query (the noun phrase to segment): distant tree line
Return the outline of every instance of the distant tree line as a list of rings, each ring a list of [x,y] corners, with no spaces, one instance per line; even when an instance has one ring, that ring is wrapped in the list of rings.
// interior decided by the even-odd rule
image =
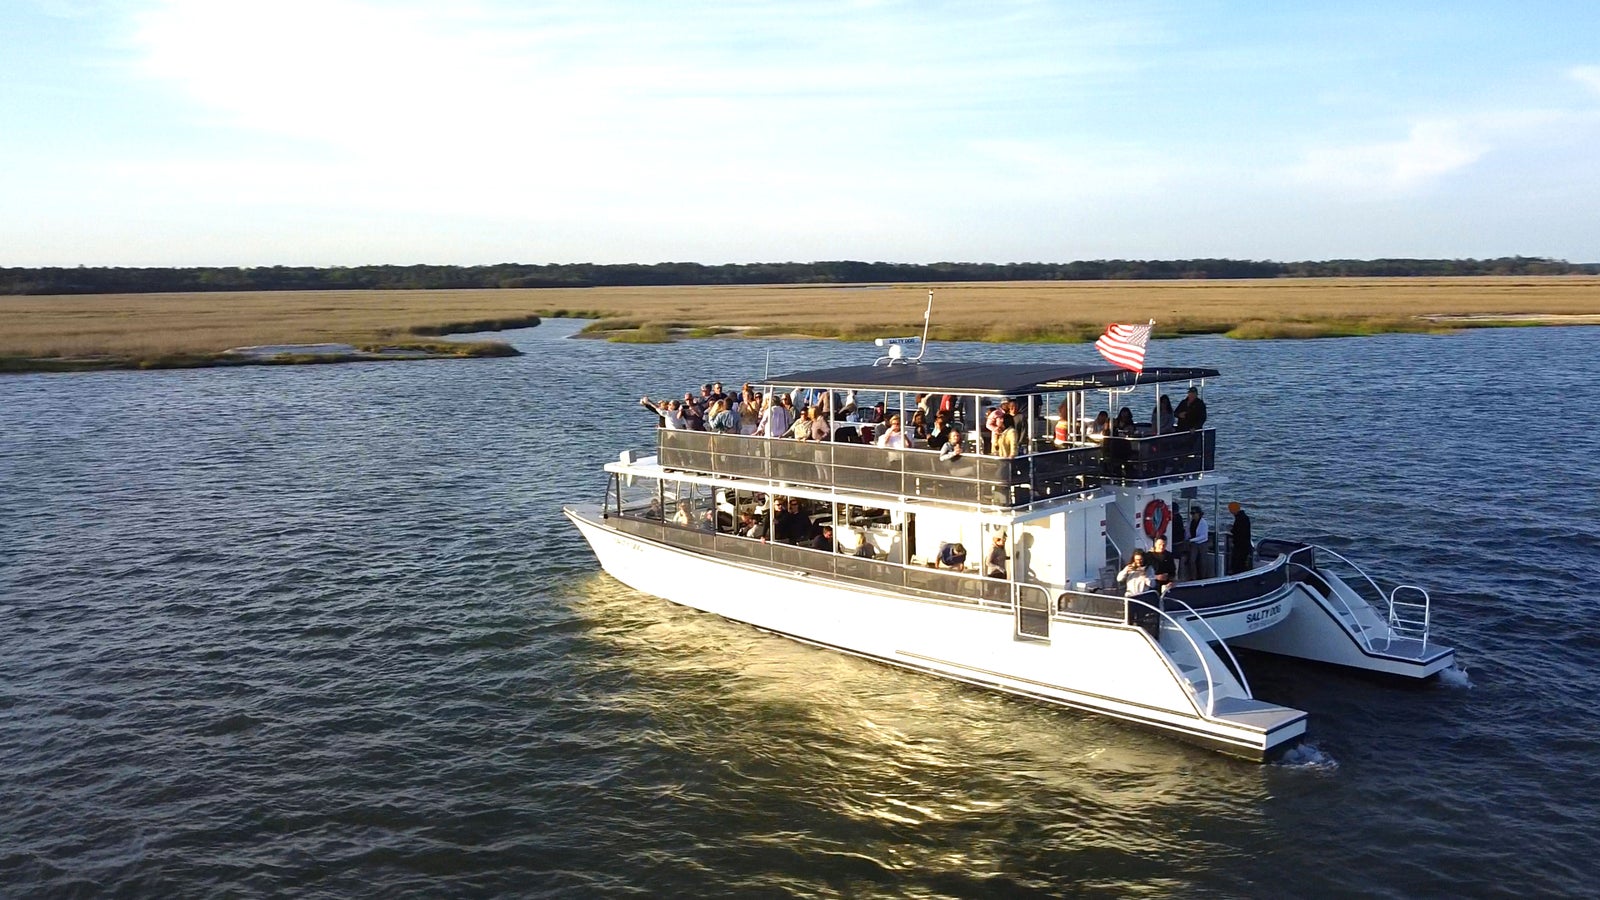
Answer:
[[[1393,259],[1284,262],[1222,259],[1158,260],[1099,260],[1062,263],[940,263],[924,264],[842,261],[705,265],[694,263],[623,264],[381,265],[346,267],[86,267],[0,268],[0,294],[58,294],[282,290],[522,288],[692,285],[828,284],[903,282],[1057,281],[1096,280],[1223,279],[1297,277],[1361,277],[1600,274],[1600,263],[1575,264],[1555,259],[1517,256],[1492,259]]]

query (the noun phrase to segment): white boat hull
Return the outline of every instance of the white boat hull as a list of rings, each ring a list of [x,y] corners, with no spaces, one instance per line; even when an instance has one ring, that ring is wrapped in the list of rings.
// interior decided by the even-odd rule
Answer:
[[[636,590],[796,639],[896,665],[1049,702],[1103,713],[1252,759],[1261,759],[1304,732],[1306,714],[1223,692],[1232,680],[1215,660],[1213,680],[1186,678],[1172,659],[1141,627],[1061,616],[1052,619],[1049,642],[1016,639],[1014,616],[1008,611],[924,599],[836,583],[801,572],[784,572],[713,557],[624,534],[609,526],[595,508],[569,507],[564,511],[577,526],[608,573]],[[1220,692],[1208,713],[1208,690]]]

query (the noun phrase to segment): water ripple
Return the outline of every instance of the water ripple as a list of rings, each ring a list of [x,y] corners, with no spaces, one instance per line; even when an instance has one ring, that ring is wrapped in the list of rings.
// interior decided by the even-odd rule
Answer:
[[[1201,337],[1156,345],[1157,361],[1214,364],[1228,374],[1211,395],[1234,495],[1252,509],[1258,533],[1311,537],[1433,590],[1438,627],[1459,650],[1463,668],[1434,684],[1408,688],[1337,670],[1246,656],[1258,693],[1312,711],[1310,741],[1276,766],[1253,767],[1100,719],[1006,698],[810,648],[639,595],[602,576],[558,505],[599,491],[598,460],[650,438],[649,421],[626,401],[707,378],[738,382],[773,360],[775,370],[860,361],[861,345],[717,340],[655,347],[554,341],[571,322],[514,334],[537,353],[471,363],[23,376],[0,379],[0,647],[0,884],[20,895],[731,896],[920,897],[1107,895],[1460,895],[1495,890],[1578,896],[1599,881],[1600,788],[1591,763],[1598,718],[1587,692],[1600,670],[1600,600],[1582,586],[1600,558],[1594,493],[1600,405],[1572,403],[1550,417],[1487,409],[1486,400],[1592,395],[1600,376],[1579,367],[1550,374],[1527,359],[1596,357],[1594,329],[1533,329],[1257,345]],[[945,357],[1088,360],[1088,348],[945,346]]]

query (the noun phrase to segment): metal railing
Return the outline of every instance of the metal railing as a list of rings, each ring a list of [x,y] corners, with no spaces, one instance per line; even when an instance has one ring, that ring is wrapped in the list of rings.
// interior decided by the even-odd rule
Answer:
[[[1106,484],[1150,480],[1214,469],[1215,432],[1209,429],[1143,438],[1107,438],[1103,445],[1058,449],[1012,457],[996,457],[967,453],[950,460],[931,450],[895,449],[841,442],[818,442],[672,429],[659,429],[657,461],[663,468],[722,476],[834,487],[863,493],[902,497],[920,497],[978,506],[1015,507],[1058,496],[1078,494]]]
[[[1177,620],[1157,606],[1134,597],[1124,599],[1130,607],[1137,605],[1153,612],[1168,622],[1183,636],[1190,646],[1205,675],[1206,691],[1206,704],[1205,715],[1211,719],[1214,715],[1217,683],[1208,661],[1195,639]],[[1172,673],[1191,688],[1191,696],[1195,690],[1193,680],[1176,668],[1177,661],[1162,647],[1158,636],[1155,642]]]
[[[1309,545],[1316,551],[1324,552],[1347,565],[1361,577],[1387,605],[1385,619],[1391,637],[1396,635],[1420,641],[1422,649],[1426,650],[1431,619],[1431,599],[1425,590],[1412,585],[1400,585],[1387,594],[1365,570],[1338,552],[1320,545]],[[1422,601],[1397,601],[1396,596],[1403,588],[1421,594]],[[1420,610],[1421,620],[1409,619],[1406,615],[1414,615],[1416,610]]]
[[[1009,611],[1013,609],[1013,582],[979,575],[878,560],[693,528],[623,515],[610,517],[608,521],[621,532],[661,543],[711,554],[726,560],[756,563],[780,569],[828,576],[842,582],[903,591],[932,599],[961,601]]]
[[[1163,607],[1169,602],[1176,603],[1188,612],[1205,627],[1215,642],[1223,647],[1232,666],[1232,671],[1248,697],[1254,695],[1248,683],[1242,667],[1232,652],[1231,648],[1220,636],[1211,625],[1209,621],[1202,616],[1192,607],[1177,598],[1171,596],[1172,591],[1170,589],[1162,598]]]

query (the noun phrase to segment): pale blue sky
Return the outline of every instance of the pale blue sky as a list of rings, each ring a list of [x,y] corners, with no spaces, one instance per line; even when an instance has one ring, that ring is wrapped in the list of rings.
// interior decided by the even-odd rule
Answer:
[[[1260,3],[1211,2],[819,2],[403,0],[4,0],[0,15],[0,265],[337,265],[413,263],[888,260],[906,262],[1220,257],[1274,259],[1534,255],[1600,262],[1600,2]]]

